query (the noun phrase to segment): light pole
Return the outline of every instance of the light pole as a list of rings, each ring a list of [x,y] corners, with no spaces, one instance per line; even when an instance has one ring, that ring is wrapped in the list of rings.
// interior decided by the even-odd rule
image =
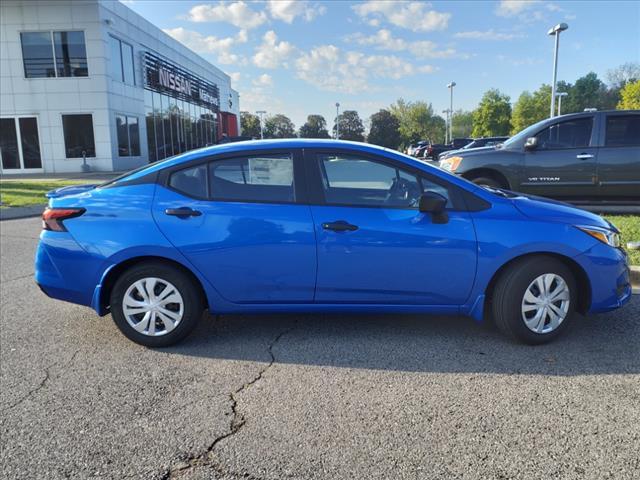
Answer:
[[[555,35],[555,45],[554,54],[553,71],[552,90],[550,112],[550,118],[554,117],[555,111],[556,90],[557,78],[557,69],[558,57],[559,41],[560,33],[568,29],[568,25],[565,23],[560,23],[551,28],[548,32],[548,35]]]
[[[556,95],[558,99],[558,104],[557,113],[559,117],[561,114],[561,108],[562,98],[566,96],[568,96],[568,92],[557,92]]]
[[[453,141],[452,140],[452,130],[453,108],[453,89],[456,85],[457,84],[453,81],[446,86],[450,89],[450,103],[449,112],[450,110],[449,117],[449,142]]]
[[[256,114],[258,114],[260,119],[260,133],[261,139],[264,139],[263,120],[263,115],[266,114],[266,111],[262,110],[260,111],[256,111]]]
[[[336,108],[336,137],[335,135],[336,140],[339,140],[339,109],[340,105],[337,101],[335,104]]]
[[[447,143],[447,139],[449,135],[449,118],[450,110],[448,109],[446,109],[441,112],[446,115],[445,116],[446,120],[445,125],[445,144]]]

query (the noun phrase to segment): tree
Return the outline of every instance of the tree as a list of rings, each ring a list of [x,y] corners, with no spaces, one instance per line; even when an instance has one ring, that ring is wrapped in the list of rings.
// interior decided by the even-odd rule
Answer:
[[[473,113],[468,111],[458,110],[454,112],[452,123],[452,136],[455,138],[466,138],[470,136],[472,132],[473,126]]]
[[[401,142],[401,138],[399,130],[400,124],[398,120],[389,110],[383,109],[370,116],[370,130],[366,140],[370,143],[393,149],[397,149]]]
[[[604,83],[598,78],[596,73],[591,72],[586,75],[577,79],[574,85],[567,84],[568,88],[568,96],[563,101],[563,113],[583,112],[585,108],[597,108],[598,110],[615,108],[617,101],[617,92],[610,92]]]
[[[364,125],[357,112],[353,110],[346,110],[338,116],[339,132],[339,138],[343,140],[364,141]],[[336,126],[334,124],[333,130],[335,136]]]
[[[282,114],[277,114],[266,118],[264,126],[264,138],[295,138],[296,136],[295,127],[292,121],[286,116]]]
[[[260,138],[260,120],[258,116],[246,111],[240,112],[241,134],[244,136],[248,136],[254,138]]]
[[[299,128],[299,138],[330,138],[326,126],[326,121],[324,117],[320,115],[309,115],[305,124]]]
[[[640,109],[640,79],[633,82],[629,82],[622,88],[621,93],[621,99],[617,106],[618,109]]]
[[[628,83],[633,83],[640,80],[640,63],[636,62],[627,62],[614,69],[609,70],[607,73],[607,78],[612,89],[622,90]]]
[[[511,119],[512,127],[511,133],[516,133],[533,124],[548,117],[550,112],[551,87],[548,85],[542,85],[537,91],[532,94],[527,91],[522,93],[514,105]]]
[[[401,137],[401,146],[405,147],[416,141],[423,140],[432,140],[435,144],[444,140],[446,127],[445,121],[442,117],[435,115],[431,104],[424,102],[408,102],[400,98],[396,103],[390,106],[389,110],[398,120],[400,125],[399,130]]]
[[[508,135],[511,128],[511,124],[510,120],[512,111],[510,103],[510,97],[501,93],[496,89],[491,89],[484,94],[478,107],[473,113],[473,128],[472,135],[475,137]]]

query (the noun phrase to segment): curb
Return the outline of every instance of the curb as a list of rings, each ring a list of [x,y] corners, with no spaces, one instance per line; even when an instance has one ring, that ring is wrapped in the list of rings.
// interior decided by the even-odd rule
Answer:
[[[17,219],[33,217],[37,217],[41,215],[47,205],[43,204],[39,205],[20,207],[12,207],[4,208],[0,209],[0,221]]]

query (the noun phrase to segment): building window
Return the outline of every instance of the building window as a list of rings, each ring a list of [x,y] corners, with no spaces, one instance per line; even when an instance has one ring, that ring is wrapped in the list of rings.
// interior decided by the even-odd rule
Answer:
[[[40,146],[37,122],[37,117],[19,117],[17,118],[4,118],[0,119],[0,157],[3,159],[1,165],[3,170],[24,169],[42,169]]]
[[[138,127],[138,118],[136,117],[121,115],[116,115],[116,124],[118,143],[118,154],[120,157],[133,156],[140,156],[139,128]]]
[[[92,114],[72,114],[68,115],[62,115],[63,131],[65,143],[66,158],[82,158],[84,154],[87,157],[95,157],[95,146],[92,117]]]
[[[111,66],[111,72],[112,78],[118,81],[126,83],[131,85],[135,85],[135,76],[133,54],[133,49],[131,45],[116,38],[110,36]]]
[[[21,39],[25,77],[30,78],[55,77],[88,77],[88,69],[84,33],[80,31],[48,31],[46,32],[21,32]]]

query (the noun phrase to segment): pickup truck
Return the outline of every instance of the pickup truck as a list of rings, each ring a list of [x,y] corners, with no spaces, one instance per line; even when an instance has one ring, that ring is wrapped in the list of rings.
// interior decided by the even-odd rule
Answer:
[[[558,116],[541,121],[525,129],[500,145],[471,150],[450,156],[440,162],[440,167],[482,185],[561,199],[574,203],[590,203],[594,200],[623,204],[640,204],[640,110],[587,112]]]

